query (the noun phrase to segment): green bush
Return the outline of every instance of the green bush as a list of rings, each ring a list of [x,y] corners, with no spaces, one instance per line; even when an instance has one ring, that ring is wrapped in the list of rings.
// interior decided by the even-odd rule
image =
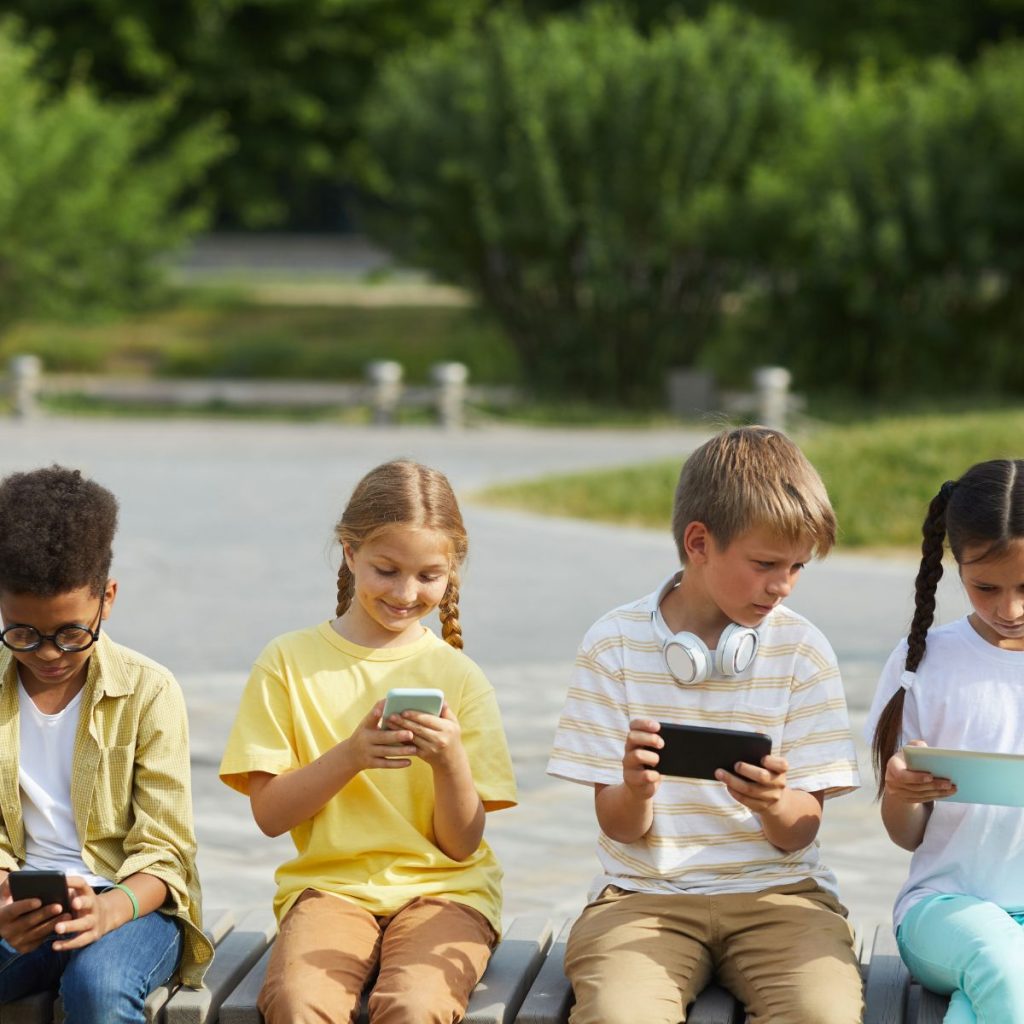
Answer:
[[[909,393],[1001,392],[1024,390],[1021,330],[1024,326],[1023,253],[1020,242],[1024,210],[1024,49],[1013,46],[991,52],[971,71],[943,61],[885,80],[868,73],[851,87],[835,84],[810,108],[803,144],[757,172],[753,189],[766,275],[748,294],[740,346],[722,345],[714,357],[721,366],[771,358],[793,369],[801,388],[844,389],[861,395],[897,399]]]
[[[553,19],[538,27],[502,12],[483,27],[405,57],[387,68],[364,110],[363,184],[379,203],[370,228],[402,258],[472,290],[509,332],[531,384],[540,392],[640,403],[662,395],[665,367],[691,365],[719,320],[723,293],[743,277],[748,246],[743,205],[754,164],[798,124],[813,89],[809,73],[774,31],[722,8],[702,22],[680,21],[642,36],[621,16],[600,7],[579,18]]]
[[[11,25],[0,24],[0,219],[0,330],[26,316],[66,315],[109,304],[136,305],[153,291],[162,276],[158,258],[203,225],[203,208],[189,188],[209,162],[224,150],[216,126],[211,122],[190,131],[168,150],[155,153],[152,144],[171,108],[164,101],[117,106],[99,101],[85,85],[75,83],[61,93],[49,93],[37,78],[32,47],[17,38]]]

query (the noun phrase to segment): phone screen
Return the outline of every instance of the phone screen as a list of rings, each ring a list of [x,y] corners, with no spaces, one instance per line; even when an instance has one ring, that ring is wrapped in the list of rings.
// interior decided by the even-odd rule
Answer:
[[[387,695],[385,705],[381,718],[381,728],[391,728],[387,721],[390,716],[408,710],[418,711],[435,716],[440,714],[444,700],[444,694],[440,689],[422,688],[392,688]]]
[[[763,757],[771,753],[772,738],[762,733],[661,722],[660,733],[666,745],[659,752],[659,763],[656,770],[665,775],[714,780],[716,770],[723,769],[732,772],[737,761],[759,766]]]

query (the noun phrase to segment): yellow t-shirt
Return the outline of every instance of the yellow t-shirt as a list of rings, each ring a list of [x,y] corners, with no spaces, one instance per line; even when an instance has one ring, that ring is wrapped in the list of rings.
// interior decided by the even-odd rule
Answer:
[[[516,791],[512,766],[493,688],[477,665],[427,629],[418,641],[396,648],[370,649],[345,641],[326,623],[275,638],[261,653],[252,669],[219,771],[224,783],[247,795],[250,771],[278,774],[307,765],[354,732],[374,704],[393,687],[435,687],[441,689],[458,720],[476,788],[487,811],[516,805]],[[274,908],[280,921],[306,887],[333,893],[356,902],[374,915],[387,916],[419,896],[442,896],[477,909],[501,932],[501,868],[485,840],[469,859],[455,862],[433,843],[433,774],[427,763],[416,757],[406,769],[368,769],[359,773],[314,816],[290,831],[298,855],[277,869]]]

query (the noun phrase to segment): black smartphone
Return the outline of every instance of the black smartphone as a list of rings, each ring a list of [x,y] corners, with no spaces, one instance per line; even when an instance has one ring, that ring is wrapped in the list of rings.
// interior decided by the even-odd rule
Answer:
[[[660,732],[666,746],[658,751],[659,761],[656,770],[666,775],[713,780],[717,769],[723,769],[735,773],[734,767],[737,761],[759,766],[763,757],[771,753],[772,741],[770,736],[758,732],[660,722]]]
[[[12,900],[35,898],[41,900],[43,906],[61,904],[62,913],[71,911],[71,903],[65,874],[61,872],[49,870],[25,870],[14,870],[7,876]]]

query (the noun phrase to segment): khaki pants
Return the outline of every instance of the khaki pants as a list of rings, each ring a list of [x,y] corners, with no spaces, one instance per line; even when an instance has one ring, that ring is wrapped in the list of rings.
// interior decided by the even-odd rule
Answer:
[[[844,907],[811,880],[755,892],[706,896],[632,893],[610,885],[583,912],[570,933],[564,965],[575,992],[576,1004],[570,1016],[570,1024],[678,1024],[686,1019],[687,1008],[713,977],[743,1002],[753,1024],[858,1024],[862,1016],[861,976]]]
[[[419,898],[388,918],[377,918],[348,900],[311,889],[306,890],[285,916],[269,962],[258,1005],[268,1024],[340,1024],[357,1018],[362,992],[376,967],[380,969],[369,1000],[369,1019],[374,1024],[453,1024],[463,1016],[470,993],[484,971],[497,938],[488,920],[471,907],[441,898]]]

